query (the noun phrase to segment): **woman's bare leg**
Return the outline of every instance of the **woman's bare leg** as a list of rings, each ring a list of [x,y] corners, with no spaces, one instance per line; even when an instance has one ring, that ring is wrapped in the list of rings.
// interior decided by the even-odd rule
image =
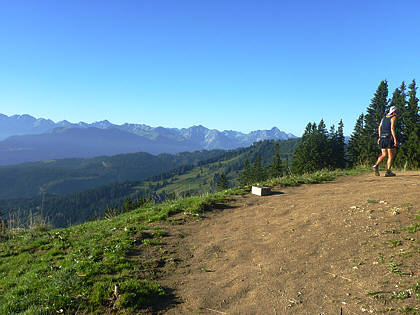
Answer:
[[[382,154],[378,159],[375,165],[377,165],[378,166],[384,159],[388,157],[388,151],[386,151],[391,149],[381,149]],[[389,157],[388,160],[389,162]]]
[[[391,169],[393,165],[396,149],[394,148],[392,149],[387,149],[388,160],[387,161],[387,169],[390,170],[391,170]]]

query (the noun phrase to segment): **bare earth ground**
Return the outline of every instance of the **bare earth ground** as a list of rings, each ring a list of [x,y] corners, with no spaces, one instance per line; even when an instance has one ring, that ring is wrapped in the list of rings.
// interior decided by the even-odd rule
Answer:
[[[167,226],[170,235],[162,240],[167,244],[162,249],[172,257],[157,278],[164,287],[172,288],[175,302],[158,312],[168,314],[341,314],[385,313],[396,314],[404,307],[416,308],[420,304],[413,289],[415,283],[419,282],[420,232],[408,233],[401,228],[415,222],[414,215],[420,211],[420,172],[398,172],[395,178],[376,177],[371,174],[341,177],[333,182],[289,188],[275,188],[273,195],[262,197],[250,195],[235,197],[228,208],[207,213],[205,218],[191,221],[181,225]],[[408,292],[410,296],[405,298],[395,298],[399,292]]]

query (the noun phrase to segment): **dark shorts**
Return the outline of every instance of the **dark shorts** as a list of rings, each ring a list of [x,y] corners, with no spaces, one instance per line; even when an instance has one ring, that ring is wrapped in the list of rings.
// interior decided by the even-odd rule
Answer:
[[[379,147],[382,149],[391,149],[395,148],[393,139],[391,135],[387,135],[389,136],[383,136],[380,138]]]

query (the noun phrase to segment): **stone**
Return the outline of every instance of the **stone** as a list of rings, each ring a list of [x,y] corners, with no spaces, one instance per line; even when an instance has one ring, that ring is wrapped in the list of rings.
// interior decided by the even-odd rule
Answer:
[[[271,189],[268,187],[252,186],[252,188],[251,193],[256,195],[261,196],[269,195],[271,193]]]

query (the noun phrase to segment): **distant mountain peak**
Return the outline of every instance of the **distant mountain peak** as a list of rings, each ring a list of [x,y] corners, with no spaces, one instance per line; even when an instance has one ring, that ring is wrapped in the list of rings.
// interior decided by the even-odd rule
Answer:
[[[161,152],[178,152],[178,150],[221,149],[226,150],[249,146],[255,142],[265,140],[285,140],[296,137],[292,134],[283,132],[276,127],[266,130],[257,130],[245,133],[239,131],[229,130],[220,131],[216,129],[210,129],[200,124],[185,128],[180,129],[176,128],[154,127],[143,124],[126,123],[119,125],[114,124],[107,120],[98,121],[91,123],[82,122],[72,123],[66,120],[61,121],[56,123],[49,119],[41,118],[37,119],[27,114],[23,115],[6,116],[0,114],[0,142],[10,136],[52,134],[69,134],[66,130],[73,128],[84,129],[95,128],[84,133],[74,131],[71,134],[76,136],[84,134],[86,136],[91,135],[90,139],[106,134],[98,131],[113,129],[124,131],[126,137],[133,135],[139,136],[161,146]],[[137,151],[152,152],[140,146]],[[88,145],[85,150],[90,150]],[[103,139],[99,139],[96,141],[103,141]]]

